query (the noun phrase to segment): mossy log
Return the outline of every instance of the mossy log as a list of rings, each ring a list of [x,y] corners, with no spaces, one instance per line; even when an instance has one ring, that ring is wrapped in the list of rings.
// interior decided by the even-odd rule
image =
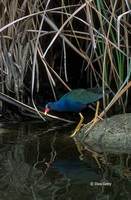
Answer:
[[[106,152],[118,154],[125,153],[131,154],[131,113],[126,113],[124,114],[115,115],[109,118],[104,119],[103,121],[98,121],[100,122],[96,123],[94,127],[92,127],[89,131],[89,125],[85,125],[75,137],[75,140],[85,149],[90,149],[99,153]]]

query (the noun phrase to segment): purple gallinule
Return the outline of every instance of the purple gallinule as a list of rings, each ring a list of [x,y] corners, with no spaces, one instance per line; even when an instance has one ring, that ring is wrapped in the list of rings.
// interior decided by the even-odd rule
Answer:
[[[45,114],[46,114],[51,110],[59,112],[78,112],[80,116],[81,119],[74,132],[72,135],[73,136],[75,135],[78,130],[79,130],[84,118],[83,119],[83,115],[80,113],[85,107],[86,109],[87,105],[93,103],[97,101],[103,97],[102,88],[90,88],[86,89],[76,89],[72,90],[61,97],[58,101],[54,102],[49,102],[45,107]]]

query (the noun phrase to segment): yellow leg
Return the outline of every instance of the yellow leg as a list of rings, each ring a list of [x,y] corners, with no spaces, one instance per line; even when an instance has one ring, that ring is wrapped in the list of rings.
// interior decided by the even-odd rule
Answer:
[[[70,137],[74,137],[76,134],[80,129],[84,119],[83,115],[80,113],[79,112],[80,117],[80,120],[73,133],[73,135],[72,133]],[[92,121],[88,123],[92,125],[89,127],[92,128],[97,121],[99,106],[99,102],[98,100],[96,108],[95,117],[94,116],[93,120],[90,120]]]
[[[85,133],[87,133],[95,124],[98,120],[99,115],[98,117],[99,104],[99,101],[97,101],[97,103],[95,115],[93,119],[87,124],[86,123],[86,127],[88,125],[90,125],[88,129],[87,129]],[[104,120],[102,118],[99,119]]]
[[[99,104],[100,104],[98,100],[97,102],[95,115],[92,121],[91,122],[95,123],[97,120],[99,108]]]
[[[70,136],[70,137],[74,137],[76,134],[80,129],[84,119],[83,115],[80,113],[79,112],[80,118],[80,120],[74,131]]]

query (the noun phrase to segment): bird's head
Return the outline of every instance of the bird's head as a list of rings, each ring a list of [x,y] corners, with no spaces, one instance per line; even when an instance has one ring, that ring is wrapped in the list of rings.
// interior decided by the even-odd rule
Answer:
[[[45,116],[49,111],[53,109],[53,102],[48,102],[50,103],[46,104],[44,111]]]

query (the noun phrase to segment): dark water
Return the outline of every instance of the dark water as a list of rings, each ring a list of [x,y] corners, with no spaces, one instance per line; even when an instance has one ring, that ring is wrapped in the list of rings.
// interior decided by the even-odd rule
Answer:
[[[72,127],[66,124],[56,124],[35,121],[31,122],[17,123],[13,122],[0,124],[0,200],[89,200],[101,200],[118,199],[122,200],[131,199],[131,183],[129,178],[119,176],[110,172],[106,168],[102,170],[99,169],[94,159],[86,159],[86,162],[80,159],[80,155],[73,139],[69,137]]]

